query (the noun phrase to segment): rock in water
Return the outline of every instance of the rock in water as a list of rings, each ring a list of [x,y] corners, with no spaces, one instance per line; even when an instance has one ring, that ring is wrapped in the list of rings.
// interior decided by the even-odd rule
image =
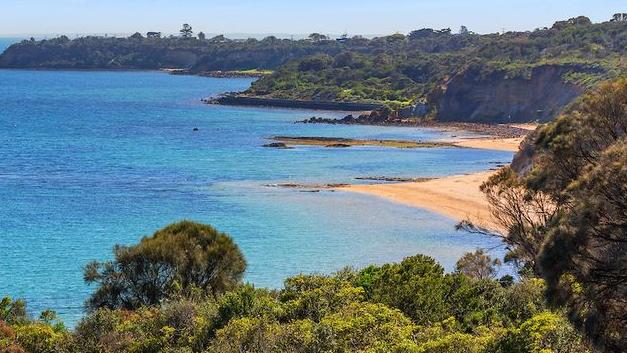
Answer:
[[[271,148],[289,149],[290,147],[284,143],[278,142],[274,142],[276,143],[271,143],[263,145],[262,147]]]

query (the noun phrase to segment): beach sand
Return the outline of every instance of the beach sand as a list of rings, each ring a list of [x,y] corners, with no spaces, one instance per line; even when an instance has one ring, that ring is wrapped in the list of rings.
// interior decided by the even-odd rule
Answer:
[[[480,190],[480,185],[492,175],[495,171],[487,171],[473,174],[444,177],[423,182],[364,185],[352,185],[340,187],[335,190],[365,194],[379,197],[408,206],[426,209],[459,221],[468,220],[490,230],[499,231],[499,225],[492,221],[492,217],[485,197]]]
[[[463,137],[457,138],[451,141],[455,146],[480,149],[487,149],[505,151],[517,152],[525,137],[526,136],[514,137],[502,137],[495,136],[491,137]],[[525,130],[527,134],[530,133],[538,128],[539,124],[535,123],[523,123],[519,124],[513,124],[505,125],[513,128]]]
[[[412,207],[427,209],[458,221],[468,220],[481,227],[498,232],[502,232],[502,227],[493,220],[485,194],[480,191],[480,187],[496,171],[485,171],[473,174],[450,176],[425,181],[387,184],[353,185],[339,187],[335,190],[371,195]],[[487,137],[485,138],[460,138],[453,141],[455,145],[462,147],[510,151],[517,151],[524,137],[508,138]],[[532,129],[531,125],[527,128]]]
[[[463,147],[481,149],[486,149],[504,151],[509,151],[514,152],[518,151],[520,145],[524,138],[522,137],[515,138],[461,138],[451,141],[455,146]]]

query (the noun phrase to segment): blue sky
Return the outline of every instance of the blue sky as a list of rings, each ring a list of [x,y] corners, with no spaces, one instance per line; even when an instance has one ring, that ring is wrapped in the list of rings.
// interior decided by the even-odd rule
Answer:
[[[174,34],[183,22],[191,23],[196,31],[201,30],[207,33],[270,33],[303,34],[316,32],[336,34],[346,32],[350,34],[387,34],[397,32],[406,33],[414,29],[428,27],[457,29],[464,24],[471,30],[482,33],[510,30],[524,30],[551,25],[556,20],[584,14],[596,22],[608,20],[614,12],[627,12],[627,0],[384,0],[317,0],[313,1],[245,0],[218,1],[212,0],[0,0],[0,35],[50,34],[117,33],[145,32],[152,30]]]

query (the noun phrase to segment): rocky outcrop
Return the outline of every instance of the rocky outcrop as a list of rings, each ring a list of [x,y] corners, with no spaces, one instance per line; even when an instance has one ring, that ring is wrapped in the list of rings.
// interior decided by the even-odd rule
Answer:
[[[292,149],[284,143],[278,142],[273,143],[265,144],[261,147],[269,148],[288,149]]]
[[[376,110],[366,114],[362,114],[356,117],[350,114],[340,119],[332,118],[313,117],[297,122],[308,124],[329,124],[336,125],[334,124],[347,125],[393,125],[397,120],[391,119],[388,115],[377,110]]]
[[[216,98],[204,99],[203,102],[210,104],[230,105],[241,106],[261,106],[270,107],[293,108],[305,109],[324,110],[351,111],[367,111],[380,109],[384,108],[381,104],[342,102],[307,100],[279,99],[270,98],[254,97],[234,94],[228,94]]]
[[[472,67],[453,77],[446,83],[443,94],[437,101],[437,121],[455,121],[505,123],[538,121],[543,122],[550,121],[568,104],[583,93],[584,89],[564,79],[564,75],[573,72],[598,72],[600,69],[574,65],[544,65],[533,68],[528,76],[509,78],[507,72],[495,70],[485,75],[482,67]]]

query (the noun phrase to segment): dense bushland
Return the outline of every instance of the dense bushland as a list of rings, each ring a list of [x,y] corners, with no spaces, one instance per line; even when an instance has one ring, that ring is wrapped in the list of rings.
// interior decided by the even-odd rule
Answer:
[[[26,316],[22,302],[5,299],[0,306],[0,351],[15,352],[336,352],[585,352],[588,348],[561,312],[550,310],[543,296],[544,286],[542,279],[526,278],[517,283],[469,277],[458,272],[445,274],[443,268],[429,257],[418,255],[400,263],[369,267],[359,271],[347,269],[331,276],[303,275],[287,279],[282,289],[273,291],[242,284],[228,292],[218,295],[201,291],[174,294],[156,305],[144,306],[132,310],[103,308],[92,311],[78,325],[74,331],[67,331],[49,312],[36,321]]]
[[[554,122],[542,127],[530,137],[510,168],[505,168],[482,186],[491,204],[494,216],[508,232],[501,236],[511,249],[507,259],[514,261],[528,273],[546,279],[548,297],[552,305],[566,308],[570,318],[597,346],[608,352],[624,352],[627,347],[627,250],[627,78],[616,81],[603,84],[568,109]],[[464,227],[481,232],[476,226],[465,224]]]
[[[384,102],[393,108],[419,102],[436,102],[441,88],[453,76],[469,69],[479,71],[485,78],[493,72],[501,72],[505,78],[528,77],[534,67],[546,65],[554,65],[567,68],[562,80],[584,87],[592,87],[601,80],[619,77],[627,72],[622,59],[627,53],[627,22],[609,22],[593,24],[584,17],[557,23],[550,29],[540,29],[530,32],[510,32],[502,34],[477,35],[464,30],[455,35],[449,30],[436,31],[427,29],[415,31],[406,36],[400,34],[368,40],[358,38],[350,39],[340,53],[323,53],[293,61],[281,67],[272,75],[256,82],[248,93],[283,98]],[[361,42],[366,47],[360,48]]]
[[[393,108],[421,102],[436,103],[442,88],[450,78],[471,68],[487,77],[493,72],[502,72],[506,78],[529,76],[533,68],[544,65],[556,65],[565,67],[563,79],[583,87],[592,87],[601,80],[620,76],[627,70],[622,59],[627,53],[627,22],[608,22],[593,24],[585,16],[555,23],[552,27],[532,31],[479,35],[465,29],[453,34],[450,29],[437,30],[427,29],[416,30],[407,35],[397,34],[371,39],[358,36],[338,41],[316,34],[305,40],[292,40],[270,37],[260,40],[233,41],[221,36],[209,39],[185,37],[146,38],[138,33],[128,38],[85,37],[72,40],[66,37],[40,41],[28,40],[10,47],[0,57],[0,67],[25,68],[106,69],[149,69],[172,68],[188,69],[193,73],[214,70],[276,70],[275,74],[263,78],[254,84],[247,94],[278,98],[330,100],[384,103]]]

